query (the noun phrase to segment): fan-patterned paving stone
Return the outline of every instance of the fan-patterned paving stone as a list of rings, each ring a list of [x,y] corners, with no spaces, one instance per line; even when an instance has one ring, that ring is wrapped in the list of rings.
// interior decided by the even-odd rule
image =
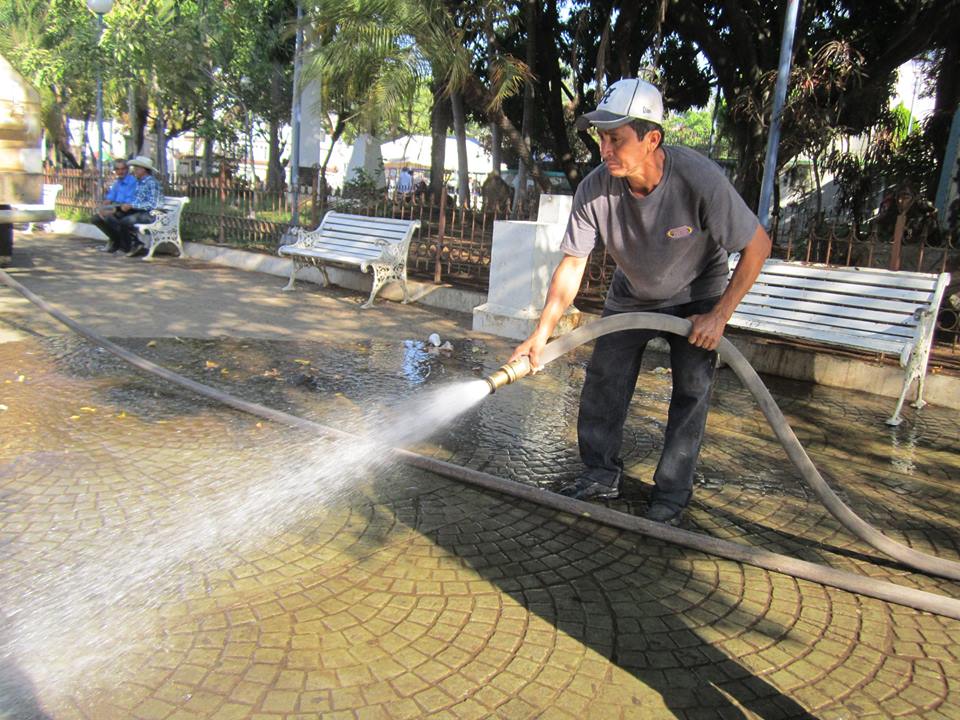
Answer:
[[[69,340],[0,345],[5,410],[0,416],[0,528],[3,607],[32,606],[5,624],[3,683],[19,678],[17,703],[42,707],[52,718],[344,718],[945,717],[960,715],[960,623],[660,543],[403,467],[365,467],[334,488],[299,433],[236,413],[151,381]],[[848,536],[792,474],[741,390],[720,379],[689,528],[928,590],[956,594],[957,585],[868,560],[873,551]],[[910,451],[894,462],[882,457],[891,431],[876,426],[883,404],[817,389],[811,398],[786,395],[785,405],[839,492],[891,535],[942,554],[957,553],[956,501],[946,479],[957,469],[942,426],[957,421],[931,407],[913,429]],[[548,489],[575,473],[575,384],[583,369],[575,360],[512,398],[507,391],[422,446],[423,451]],[[323,422],[325,410],[350,425],[374,393],[361,381],[368,372],[377,391],[399,392],[403,385],[372,346],[352,347],[358,372],[288,369],[310,379],[289,384],[264,376],[276,355],[265,341],[182,343],[160,339],[147,351],[207,381],[206,358],[231,370],[214,378],[221,386]],[[640,379],[644,394],[632,412],[626,446],[630,475],[626,498],[609,505],[628,512],[643,511],[670,377],[649,372]],[[32,662],[10,665],[23,639],[39,659],[58,653],[58,682]],[[845,422],[865,439],[863,457],[838,437]],[[72,675],[71,659],[83,660],[83,682]],[[309,355],[313,346],[300,342],[296,355]]]

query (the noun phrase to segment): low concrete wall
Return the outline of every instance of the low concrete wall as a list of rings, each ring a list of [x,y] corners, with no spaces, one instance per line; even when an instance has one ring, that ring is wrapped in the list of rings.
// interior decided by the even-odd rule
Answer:
[[[780,341],[775,341],[740,331],[730,331],[727,336],[759,373],[898,398],[905,375],[899,366],[865,358],[849,357]],[[283,258],[225,247],[185,242],[185,253],[189,257],[234,268],[265,273],[288,279],[292,261]],[[488,299],[484,293],[432,283],[410,280],[408,284],[412,301],[432,307],[469,314]],[[924,399],[932,405],[960,409],[960,376],[927,373]],[[347,269],[329,268],[328,273],[332,283],[367,295],[371,287],[371,275]],[[95,226],[59,220],[52,224],[52,231],[84,237],[106,239]],[[395,301],[402,301],[402,290],[396,282],[386,286],[378,296]],[[322,277],[316,268],[306,268],[298,273],[297,280],[322,284]],[[583,313],[581,322],[588,322],[599,316]],[[913,387],[907,401],[912,401],[916,391]],[[667,350],[665,342],[653,349]]]

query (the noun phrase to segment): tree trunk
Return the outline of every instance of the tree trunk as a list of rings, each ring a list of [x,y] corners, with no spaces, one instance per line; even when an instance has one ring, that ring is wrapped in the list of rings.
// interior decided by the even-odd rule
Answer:
[[[326,179],[326,171],[335,145],[341,136],[346,126],[345,122],[342,118],[342,114],[338,114],[337,121],[330,139],[330,145],[320,168],[320,192],[323,196],[320,203],[325,203],[325,195],[329,190]]]
[[[576,161],[569,140],[567,130],[567,119],[564,112],[563,91],[563,80],[561,74],[561,66],[556,43],[548,40],[557,36],[559,22],[556,3],[547,2],[546,11],[541,20],[543,37],[548,39],[538,57],[538,74],[541,79],[542,94],[540,106],[546,110],[546,118],[553,141],[554,156],[559,163],[572,189],[576,189],[581,179],[579,164]]]
[[[945,155],[949,133],[955,110],[960,103],[960,47],[956,42],[941,51],[941,59],[937,66],[935,100],[934,108],[927,125],[927,132],[933,147],[934,158],[941,164]],[[931,184],[931,201],[936,193],[938,174]]]
[[[733,124],[733,133],[736,140],[735,144],[740,153],[733,183],[748,206],[755,210],[758,206],[762,182],[764,155],[765,157],[764,130],[758,121],[742,120]]]
[[[204,179],[213,176],[213,166],[215,151],[214,139],[209,134],[203,138],[203,156],[201,168],[201,175]],[[214,111],[214,101],[212,92],[207,102],[207,122],[213,121]]]
[[[499,127],[496,123],[491,122],[489,125],[491,136],[491,153],[492,175],[499,177],[502,163],[502,134]],[[495,34],[493,28],[494,13],[492,7],[488,6],[484,9],[485,26],[485,30],[487,37],[487,50],[488,58],[492,61],[496,53],[498,52],[495,39]]]
[[[144,88],[135,85],[133,91],[133,113],[131,117],[133,144],[133,150],[132,155],[142,154],[145,144],[145,134],[149,115],[148,100]]]
[[[462,94],[457,91],[452,93],[450,98],[458,155],[458,185],[459,205],[464,206],[469,206],[471,197],[469,172],[467,155],[465,121]]]
[[[163,104],[159,99],[159,88],[156,76],[154,73],[152,85],[157,109],[154,127],[156,142],[156,166],[158,171],[158,175],[165,177],[169,174],[166,161],[166,152],[167,140],[165,120]]]
[[[127,92],[127,109],[128,115],[129,133],[126,137],[126,146],[125,150],[127,159],[139,153],[139,147],[137,143],[137,126],[136,122],[137,118],[136,84],[134,79],[131,79]]]
[[[812,168],[815,182],[816,199],[815,206],[815,216],[818,222],[822,211],[822,186],[819,161],[819,153],[813,152],[811,155]]]
[[[528,165],[531,157],[531,138],[534,104],[534,77],[528,77],[524,85],[521,135],[525,152],[520,159],[516,181],[512,216],[516,218],[526,204],[527,194]],[[527,38],[526,51],[526,62],[532,73],[537,61],[538,6],[539,0],[525,0],[525,22]]]
[[[432,195],[439,197],[440,193],[445,191],[444,173],[446,138],[447,132],[452,120],[452,109],[451,105],[444,96],[444,87],[434,81],[432,88],[434,102],[431,114],[431,136],[432,140],[429,190]]]
[[[155,122],[156,140],[156,165],[159,175],[166,177],[168,175],[168,171],[166,159],[167,141],[165,121],[164,115],[162,109],[158,109],[157,117]]]
[[[281,151],[279,133],[280,123],[276,116],[272,115],[269,120],[268,139],[269,146],[267,180],[267,189],[273,191],[283,190],[284,185],[284,170],[280,159]],[[274,64],[270,87],[271,104],[276,108],[280,107],[284,101],[282,90],[282,69]]]
[[[492,174],[499,176],[502,163],[502,134],[498,124],[490,122],[489,126],[491,135],[491,152]]]
[[[61,111],[60,115],[61,131],[55,139],[55,153],[58,157],[60,165],[67,168],[76,169],[80,169],[81,165],[77,160],[71,148],[71,137],[67,115]]]
[[[89,137],[89,116],[85,116],[83,120],[81,145],[80,150],[80,162],[81,168],[85,168],[87,165],[87,151],[90,142]],[[91,150],[91,156],[94,154]]]

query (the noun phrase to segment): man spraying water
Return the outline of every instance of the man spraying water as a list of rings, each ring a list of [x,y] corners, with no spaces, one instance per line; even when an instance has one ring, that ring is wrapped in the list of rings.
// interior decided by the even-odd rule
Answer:
[[[768,235],[716,164],[692,150],[663,144],[663,105],[660,93],[652,84],[638,79],[623,79],[609,86],[596,110],[577,119],[580,130],[592,126],[598,130],[603,163],[579,184],[561,250],[565,254],[554,273],[536,330],[512,353],[511,362],[526,355],[532,368],[540,367],[540,355],[561,316],[577,295],[589,256],[600,239],[617,265],[605,303],[603,315],[639,311],[662,313],[689,319],[693,328],[688,338],[665,334],[670,347],[673,387],[662,454],[654,478],[655,487],[647,519],[677,525],[692,496],[694,470],[702,442],[716,364],[716,349],[732,314],[759,274],[772,246]],[[581,395],[578,423],[579,450],[585,469],[575,482],[560,489],[561,494],[579,499],[616,498],[620,493],[623,465],[620,455],[623,429],[647,343],[659,333],[647,330],[630,330],[600,337],[596,342]],[[728,253],[742,252],[738,267],[727,285]]]

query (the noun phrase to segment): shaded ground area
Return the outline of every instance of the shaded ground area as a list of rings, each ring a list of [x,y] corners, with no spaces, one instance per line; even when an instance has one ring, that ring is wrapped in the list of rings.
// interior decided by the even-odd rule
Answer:
[[[414,469],[385,462],[361,441],[325,441],[231,410],[149,377],[56,327],[3,289],[1,325],[19,338],[0,347],[0,717],[92,718],[749,717],[773,718],[956,717],[960,714],[960,623],[685,550],[478,490]],[[75,284],[60,306],[83,322],[100,323],[124,346],[179,373],[257,402],[335,427],[377,434],[387,408],[495,369],[509,346],[465,331],[457,317],[386,303],[364,315],[355,296],[313,289],[271,302],[277,279],[166,261],[150,264],[93,257],[93,243],[62,261],[39,241],[17,245],[24,255],[18,279],[41,294]],[[903,543],[956,560],[959,554],[957,415],[929,406],[896,429],[884,426],[890,399],[770,380],[771,389],[817,466],[858,513]],[[913,574],[882,560],[840,528],[796,477],[757,409],[732,376],[720,373],[688,528],[954,597],[958,584]],[[577,351],[532,379],[506,387],[415,447],[424,453],[550,490],[576,473],[575,410],[586,354]],[[627,490],[617,509],[641,513],[657,457],[671,379],[653,358],[641,379],[626,435]],[[280,313],[297,314],[306,306],[317,320],[296,338],[270,328]],[[197,319],[218,332],[199,331],[163,301],[141,303],[174,284],[170,303],[196,307]],[[432,353],[422,340],[433,327],[454,344],[451,354]],[[217,301],[220,279],[245,297],[242,307]]]

